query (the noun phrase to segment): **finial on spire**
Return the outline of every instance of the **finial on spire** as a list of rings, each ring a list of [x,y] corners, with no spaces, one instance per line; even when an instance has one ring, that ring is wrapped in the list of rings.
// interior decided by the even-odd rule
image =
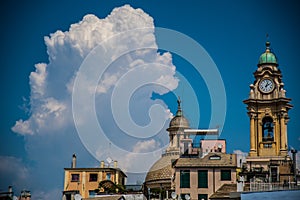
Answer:
[[[269,39],[269,35],[267,32],[266,37],[266,52],[270,52],[270,44]]]
[[[176,116],[182,116],[181,103],[181,102],[179,95],[177,101],[178,105],[177,112],[176,111]]]
[[[181,104],[180,106],[181,102],[180,97],[179,95],[177,100],[178,106],[178,110],[181,109]]]

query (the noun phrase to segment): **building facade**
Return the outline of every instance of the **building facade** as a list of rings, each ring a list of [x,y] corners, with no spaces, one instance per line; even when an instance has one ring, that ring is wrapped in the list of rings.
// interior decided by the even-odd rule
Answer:
[[[275,182],[284,184],[296,177],[293,161],[288,154],[287,127],[289,119],[288,112],[293,107],[290,103],[291,99],[286,97],[281,71],[278,66],[276,55],[271,50],[269,42],[266,42],[266,49],[261,55],[254,76],[255,80],[250,86],[249,98],[243,101],[247,106],[247,113],[249,117],[250,129],[250,150],[244,164],[241,158],[237,161],[237,155],[233,154],[226,154],[226,140],[222,140],[218,138],[218,130],[212,130],[191,129],[187,120],[183,115],[180,105],[180,100],[178,100],[178,109],[176,115],[171,121],[168,129],[170,142],[166,151],[162,156],[150,169],[146,177],[145,184],[146,188],[155,189],[160,193],[159,199],[170,198],[193,199],[203,200],[210,199],[230,199],[229,194],[237,191],[237,179],[241,178],[244,188],[244,181],[259,182],[266,182],[271,183]],[[201,135],[215,135],[209,139],[199,140],[197,145],[192,137]],[[164,189],[170,192],[167,194],[161,195]]]
[[[245,170],[248,180],[254,177],[264,181],[270,182],[287,181],[291,173],[291,159],[288,155],[287,126],[289,120],[288,111],[293,107],[290,103],[291,99],[286,97],[286,92],[284,88],[281,71],[278,67],[277,59],[275,55],[271,50],[269,42],[266,42],[266,51],[260,56],[256,71],[254,73],[254,83],[250,85],[250,89],[249,98],[243,101],[247,106],[248,115],[250,119],[250,150],[249,155],[246,159],[247,165],[247,169]]]
[[[169,134],[169,145],[159,160],[155,162],[148,172],[145,179],[144,185],[148,194],[145,195],[151,199],[171,199],[171,194],[175,192],[179,196],[188,194],[197,200],[199,195],[205,199],[206,199],[224,183],[235,183],[236,179],[236,155],[226,154],[226,140],[222,139],[201,139],[194,141],[195,136],[213,136],[209,138],[218,138],[218,129],[190,129],[188,120],[183,116],[183,112],[181,108],[181,102],[178,98],[178,108],[175,116],[170,122],[168,130]],[[204,172],[203,176],[207,177],[207,188],[195,189],[198,187],[196,178],[199,170]],[[182,170],[185,172],[189,171],[190,177],[190,188],[182,187],[180,171]],[[227,174],[227,179],[220,178],[226,175],[223,174]],[[191,166],[192,162],[195,166]]]
[[[96,193],[103,192],[99,186],[102,182],[107,181],[112,184],[124,186],[125,182],[126,175],[122,170],[118,168],[116,160],[113,167],[105,166],[104,161],[101,161],[100,167],[96,168],[76,168],[76,156],[74,153],[73,157],[72,164],[71,168],[64,168],[65,175],[64,178],[64,183],[63,200],[73,200],[76,194],[80,194],[82,198],[95,197]]]
[[[211,152],[202,158],[192,157],[185,157],[179,158],[174,166],[175,170],[175,191],[176,195],[181,197],[182,199],[186,199],[186,194],[192,199],[204,200],[208,200],[210,196],[216,192],[223,184],[236,184],[236,167],[237,169],[236,154],[214,153]]]

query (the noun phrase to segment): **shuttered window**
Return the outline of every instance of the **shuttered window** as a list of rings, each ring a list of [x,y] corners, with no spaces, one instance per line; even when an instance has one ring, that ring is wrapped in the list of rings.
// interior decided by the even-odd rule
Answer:
[[[208,171],[206,170],[198,170],[198,188],[208,188]]]
[[[180,188],[190,188],[190,170],[180,170]]]
[[[231,178],[231,170],[221,170],[221,181],[228,181],[229,180],[230,182]]]

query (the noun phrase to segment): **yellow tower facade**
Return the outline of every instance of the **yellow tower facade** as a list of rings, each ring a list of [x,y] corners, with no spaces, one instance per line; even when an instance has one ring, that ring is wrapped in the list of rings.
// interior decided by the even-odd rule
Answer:
[[[282,79],[282,73],[278,66],[276,55],[270,50],[270,43],[266,41],[266,51],[260,56],[256,71],[254,73],[255,80],[250,86],[250,91],[248,99],[244,100],[244,102],[247,106],[248,115],[250,119],[250,151],[246,162],[250,165],[249,168],[260,168],[263,170],[270,170],[270,166],[275,163],[275,166],[279,166],[279,163],[290,159],[288,155],[287,126],[289,120],[288,111],[293,107],[290,103],[291,99],[286,97],[286,93]],[[277,177],[273,180],[279,180],[280,169],[277,167],[272,169]]]

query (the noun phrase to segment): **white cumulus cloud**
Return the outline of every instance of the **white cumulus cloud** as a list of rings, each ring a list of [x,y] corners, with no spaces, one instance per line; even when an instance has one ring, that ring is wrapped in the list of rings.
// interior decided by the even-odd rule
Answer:
[[[112,143],[112,155],[117,148],[130,152],[127,157],[121,156],[116,153],[113,159],[119,161],[119,165],[129,171],[135,169],[146,170],[159,156],[155,152],[151,158],[143,157],[150,165],[146,165],[142,159],[138,161],[136,155],[140,153],[150,152],[164,147],[168,141],[166,130],[169,118],[172,114],[163,101],[151,99],[153,93],[164,94],[177,88],[178,80],[175,76],[176,69],[172,62],[172,57],[169,52],[159,53],[155,39],[153,18],[140,9],[135,9],[127,5],[115,9],[106,18],[101,19],[92,14],[85,15],[80,22],[71,25],[68,31],[59,30],[44,38],[49,58],[48,62],[35,64],[35,71],[29,75],[30,95],[30,116],[26,119],[19,119],[12,128],[14,132],[26,136],[26,148],[28,155],[34,162],[36,167],[33,185],[43,185],[42,192],[46,188],[52,189],[57,188],[57,182],[61,182],[63,176],[59,170],[68,167],[70,156],[74,152],[81,154],[82,159],[88,161],[91,153],[98,154],[97,158],[105,160],[109,154],[108,143]],[[136,44],[142,44],[151,48],[137,50],[121,56],[111,57],[112,63],[100,78],[96,88],[89,88],[82,85],[85,89],[95,94],[96,110],[100,125],[107,135],[99,141],[104,143],[96,147],[100,152],[92,152],[81,144],[74,125],[72,109],[72,100],[73,86],[81,66],[92,50],[106,41],[105,49],[113,49],[115,55],[127,48],[132,47]],[[142,75],[152,80],[152,84],[137,89],[129,100],[129,107],[132,120],[140,126],[146,126],[152,121],[149,117],[149,110],[153,104],[160,104],[166,114],[161,117],[152,119],[167,120],[159,132],[149,138],[141,139],[129,136],[117,127],[111,112],[111,96],[114,88],[120,79],[130,71],[137,68],[142,69]],[[61,174],[61,179],[57,180],[58,175],[53,176],[53,180],[47,180],[41,175],[46,171],[50,174]],[[125,33],[127,40],[115,40],[114,36]],[[93,134],[96,138],[97,134],[92,130],[88,130],[86,134]],[[146,28],[153,28],[146,31],[131,31],[134,30],[142,30]],[[95,71],[91,71],[90,76],[94,75]],[[91,167],[85,165],[81,167]]]
[[[83,17],[82,21],[71,25],[69,30],[64,32],[60,30],[45,37],[45,43],[47,47],[47,52],[49,56],[49,63],[40,63],[35,65],[36,70],[30,74],[30,86],[31,90],[30,105],[31,116],[26,120],[22,119],[18,120],[12,130],[20,134],[26,134],[43,133],[43,129],[50,131],[45,125],[57,124],[61,119],[57,120],[57,116],[64,116],[63,122],[67,124],[60,122],[58,128],[62,128],[69,125],[72,121],[71,106],[71,95],[75,76],[82,62],[91,50],[102,42],[107,40],[118,34],[135,29],[154,27],[153,20],[149,15],[145,13],[140,9],[134,9],[128,5],[119,8],[115,8],[110,15],[103,19],[99,19],[96,15],[89,14]],[[178,84],[178,80],[174,77],[175,73],[175,67],[172,63],[172,57],[170,53],[159,54],[155,50],[140,50],[128,55],[121,59],[116,58],[116,65],[112,66],[100,81],[96,91],[100,94],[106,93],[115,85],[119,78],[131,68],[146,63],[156,63],[156,73],[159,74],[159,78],[155,80],[157,84],[164,85],[171,90],[175,89]],[[157,48],[153,32],[143,35],[137,31],[130,37],[132,41],[111,41],[111,46],[116,52],[123,49],[127,45],[135,43],[145,43],[152,47]],[[164,88],[153,88],[149,90],[149,94],[154,91],[163,94],[169,91]],[[55,104],[58,108],[49,107]],[[168,68],[160,67],[160,65],[168,66]],[[152,77],[158,77],[154,73]]]

